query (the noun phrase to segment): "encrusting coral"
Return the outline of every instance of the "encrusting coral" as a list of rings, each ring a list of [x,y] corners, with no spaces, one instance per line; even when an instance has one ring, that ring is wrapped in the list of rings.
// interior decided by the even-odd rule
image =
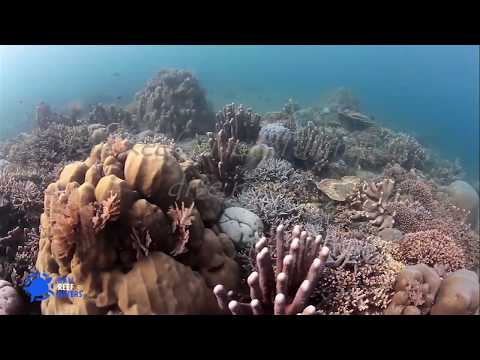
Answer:
[[[221,310],[237,315],[254,315],[273,314],[277,315],[312,314],[316,311],[313,306],[307,306],[310,297],[317,283],[328,256],[328,248],[321,246],[322,239],[320,235],[314,238],[299,226],[295,226],[288,239],[283,225],[279,225],[276,230],[274,249],[275,253],[275,259],[272,258],[267,238],[261,237],[255,245],[257,270],[250,274],[247,281],[250,289],[251,303],[243,303],[232,299],[234,295],[222,284],[215,286],[214,292]],[[288,253],[285,248],[285,244],[289,244]]]
[[[173,148],[167,145],[130,145],[126,142],[116,141],[95,146],[87,160],[66,166],[57,182],[50,184],[45,194],[45,205],[41,220],[41,235],[36,266],[39,271],[51,274],[55,280],[59,276],[72,276],[76,284],[83,289],[85,297],[72,299],[52,297],[42,302],[42,314],[106,314],[110,312],[128,314],[181,314],[216,313],[220,310],[210,289],[215,283],[222,282],[235,289],[239,280],[238,266],[232,258],[235,253],[231,240],[224,234],[214,232],[207,228],[197,207],[196,191],[185,195],[188,182],[202,179],[186,179],[182,165],[177,159]],[[198,201],[206,204],[212,194],[203,195]],[[110,169],[107,164],[116,164],[120,172]],[[88,174],[91,169],[96,175]]]

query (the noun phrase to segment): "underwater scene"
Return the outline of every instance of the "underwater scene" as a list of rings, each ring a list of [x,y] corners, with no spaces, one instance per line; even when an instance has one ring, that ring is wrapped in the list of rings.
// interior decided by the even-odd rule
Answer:
[[[0,315],[479,315],[479,46],[356,46],[136,45],[0,45]]]

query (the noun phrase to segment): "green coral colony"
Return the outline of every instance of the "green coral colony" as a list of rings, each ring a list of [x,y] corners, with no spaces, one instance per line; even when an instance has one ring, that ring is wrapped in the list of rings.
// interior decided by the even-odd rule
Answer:
[[[321,108],[302,108],[291,99],[280,111],[260,114],[243,105],[229,104],[215,115],[197,78],[185,70],[163,70],[125,107],[96,104],[88,113],[79,109],[63,115],[55,112],[43,102],[36,109],[37,128],[0,144],[0,314],[233,314],[237,315],[286,314],[322,315],[347,314],[478,314],[479,305],[479,280],[478,193],[463,180],[460,166],[441,159],[411,136],[385,128],[361,111],[358,100],[346,89],[336,90]],[[51,297],[30,305],[22,289],[27,275],[37,271],[56,279],[67,276],[83,291],[84,297]]]

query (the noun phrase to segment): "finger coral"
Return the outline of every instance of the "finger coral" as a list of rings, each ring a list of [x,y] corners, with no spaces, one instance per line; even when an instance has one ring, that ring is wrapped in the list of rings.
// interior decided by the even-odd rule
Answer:
[[[216,115],[216,126],[215,124],[216,131],[224,130],[228,138],[232,137],[244,142],[256,142],[260,128],[261,116],[249,108],[245,109],[243,105],[236,106],[233,102],[232,104],[227,105],[220,111]]]
[[[258,240],[255,246],[257,271],[252,272],[247,280],[250,290],[251,303],[244,303],[230,299],[233,297],[221,283],[213,289],[219,305],[224,311],[237,315],[261,315],[265,314],[286,315],[293,315],[301,313],[312,313],[311,307],[306,307],[309,299],[318,281],[328,255],[328,248],[321,246],[321,235],[314,238],[299,226],[295,226],[289,239],[284,229],[283,225],[277,226],[274,246],[275,258],[272,258],[267,238],[263,237]],[[288,252],[284,246],[289,243]]]
[[[480,297],[479,288],[479,277],[473,272],[468,270],[462,269],[448,275],[442,282],[438,290],[434,305],[432,306],[431,313],[433,315],[471,315],[478,314]]]

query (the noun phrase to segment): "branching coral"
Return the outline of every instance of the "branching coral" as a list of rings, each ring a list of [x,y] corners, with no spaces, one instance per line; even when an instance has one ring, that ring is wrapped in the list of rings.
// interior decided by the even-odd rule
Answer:
[[[274,189],[262,187],[250,187],[242,191],[237,197],[239,205],[253,212],[260,217],[266,228],[275,227],[281,223],[285,223],[287,227],[300,220],[303,212],[303,207],[293,198],[287,193],[283,191],[275,191]]]
[[[220,111],[216,115],[216,123],[215,125],[216,131],[224,130],[228,138],[232,137],[241,141],[251,143],[256,141],[257,139],[260,128],[261,116],[249,108],[246,109],[241,105],[237,107],[234,103],[227,105]]]
[[[280,191],[286,193],[290,193],[292,197],[299,199],[310,200],[316,197],[317,193],[314,179],[314,175],[310,172],[298,169],[294,169],[292,165],[288,161],[276,158],[270,158],[260,163],[255,169],[246,170],[243,175],[244,184],[243,188],[265,187],[265,184],[269,184],[267,187],[271,188],[275,191]]]
[[[117,220],[120,214],[120,201],[118,198],[118,194],[112,192],[110,196],[105,200],[101,202],[100,206],[97,206],[95,215],[92,219],[94,229],[95,233],[99,233],[102,229],[103,230],[108,222]]]
[[[0,220],[0,235],[4,232],[4,227],[9,228],[14,224],[31,227],[38,226],[40,216],[42,209],[42,201],[45,178],[35,172],[31,172],[9,165],[0,171],[0,213],[2,220]]]
[[[425,182],[418,179],[408,179],[398,184],[398,190],[408,195],[412,196],[415,201],[417,201],[427,209],[430,209],[433,205],[434,199],[432,191],[432,187]]]
[[[353,238],[340,236],[338,232],[331,229],[330,227],[326,241],[326,245],[331,249],[329,258],[326,264],[327,267],[337,269],[341,269],[346,268],[352,270],[355,275],[361,266],[366,265],[375,265],[382,262],[383,258],[378,249],[372,244],[367,241]]]
[[[306,306],[322,272],[329,250],[325,247],[321,247],[321,236],[312,237],[299,226],[295,226],[290,237],[285,232],[282,224],[276,228],[275,245],[275,258],[272,259],[267,238],[261,237],[255,245],[257,270],[250,274],[247,281],[250,289],[251,303],[243,303],[230,299],[233,297],[221,283],[213,289],[220,307],[224,311],[237,315],[260,315],[265,314],[286,315],[294,315],[300,313],[314,313],[315,309],[311,306]],[[289,244],[288,254],[286,253],[285,244]]]
[[[167,213],[172,221],[172,233],[176,235],[177,239],[177,243],[171,255],[176,256],[185,253],[187,250],[186,245],[189,239],[190,234],[188,228],[192,225],[193,217],[192,212],[194,205],[193,201],[190,207],[185,208],[185,205],[182,201],[182,206],[183,207],[179,208],[176,202],[175,207],[171,207]]]
[[[446,267],[447,271],[454,271],[465,267],[465,256],[463,251],[453,239],[438,230],[426,230],[413,233],[406,234],[402,240],[398,245],[398,252],[394,255],[396,259],[407,264],[412,264],[423,263],[429,266],[442,265]]]
[[[88,155],[89,143],[89,135],[87,126],[82,125],[76,126],[68,126],[61,124],[50,124],[47,128],[34,130],[31,134],[19,137],[10,144],[6,158],[13,163],[31,168],[38,169],[47,174],[54,171],[58,164],[69,161],[78,160]]]
[[[190,72],[185,70],[166,69],[159,72],[156,77],[148,82],[144,90],[136,94],[135,109],[134,111],[136,116],[135,125],[141,129],[156,129],[176,139],[186,135],[192,135],[196,132],[201,133],[210,129],[213,127],[214,115],[207,102],[204,91],[201,86],[198,79]]]
[[[340,232],[327,233],[326,241],[333,237],[336,241],[332,245],[337,246],[337,250],[331,249],[334,253],[321,276],[314,298],[320,313],[325,314],[380,314],[388,305],[390,301],[396,276],[402,267],[401,263],[395,261],[385,249],[385,244],[377,238],[369,237],[363,240],[350,238]],[[347,261],[337,254],[355,255]],[[339,263],[344,263],[344,267],[336,266],[335,259]]]

